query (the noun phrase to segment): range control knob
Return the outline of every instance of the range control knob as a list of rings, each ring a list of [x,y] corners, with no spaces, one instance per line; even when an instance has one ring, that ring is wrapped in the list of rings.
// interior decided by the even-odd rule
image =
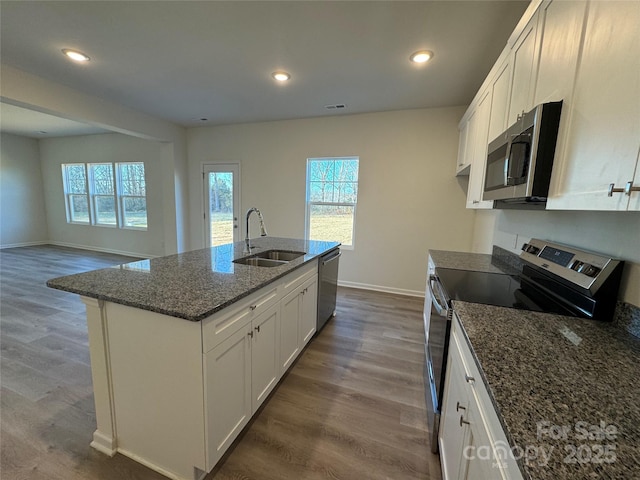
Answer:
[[[600,271],[600,269],[590,264],[583,264],[578,270],[579,273],[582,273],[590,277],[595,277]]]
[[[525,244],[527,243],[523,244],[522,249],[524,252],[536,255],[540,252],[540,249],[530,244]]]

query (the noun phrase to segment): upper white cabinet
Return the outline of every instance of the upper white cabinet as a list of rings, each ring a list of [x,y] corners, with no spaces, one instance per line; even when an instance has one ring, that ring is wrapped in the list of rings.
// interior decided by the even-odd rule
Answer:
[[[518,116],[532,108],[532,88],[535,68],[537,65],[537,60],[536,37],[538,17],[537,12],[530,20],[516,42],[511,52],[512,75],[509,108],[506,127],[516,122]]]
[[[483,201],[482,197],[484,182],[484,173],[486,161],[488,142],[488,137],[491,109],[491,103],[492,93],[491,89],[487,89],[483,94],[473,115],[470,119],[471,164],[467,196],[467,208],[493,208],[493,201]]]
[[[490,117],[488,137],[489,142],[493,141],[496,137],[505,131],[507,127],[507,110],[509,103],[509,91],[511,83],[511,66],[510,57],[506,57],[499,67],[495,79],[491,82],[492,94]]]
[[[562,100],[563,105],[553,170],[547,204],[547,210],[601,210],[640,211],[640,27],[640,1],[588,1],[538,0],[532,2],[465,116],[470,124],[467,132],[462,127],[460,145],[465,145],[462,157],[472,165],[467,207],[477,207],[477,187],[473,182],[474,162],[483,162],[475,170],[484,172],[484,159],[480,159],[478,152],[487,148],[481,142],[483,136],[479,131],[478,111],[487,88],[492,90],[487,139],[491,141],[517,120],[518,115],[541,103]]]
[[[558,140],[564,142],[562,154],[556,156],[549,199],[547,209],[604,210],[640,210],[640,191],[623,191],[629,182],[638,187],[640,180],[637,175],[638,155],[640,148],[640,20],[640,2],[631,1],[623,2],[594,1],[589,3],[581,56],[578,60],[576,80],[570,108],[563,111],[563,115],[569,115],[566,137]],[[581,3],[569,2],[574,9],[584,8]],[[614,184],[615,192],[608,196],[609,184]]]
[[[462,175],[468,175],[471,162],[471,156],[467,152],[467,147],[470,135],[469,136],[470,128],[470,122],[466,120],[460,127],[459,144],[457,160],[456,173],[457,176]]]

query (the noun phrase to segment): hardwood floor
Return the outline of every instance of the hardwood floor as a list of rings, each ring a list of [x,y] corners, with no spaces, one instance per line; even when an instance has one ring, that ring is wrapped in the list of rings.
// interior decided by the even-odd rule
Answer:
[[[424,358],[420,299],[352,289],[340,288],[336,315],[314,339],[219,466],[207,476],[207,480],[332,479],[440,479],[439,457],[429,453],[422,373]],[[0,476],[3,480],[118,479],[160,480],[166,478],[119,454],[111,459],[89,447],[95,423],[84,306],[78,296],[46,288],[44,281],[53,277],[102,267],[133,260],[122,256],[50,246],[39,246],[0,250],[1,442]]]

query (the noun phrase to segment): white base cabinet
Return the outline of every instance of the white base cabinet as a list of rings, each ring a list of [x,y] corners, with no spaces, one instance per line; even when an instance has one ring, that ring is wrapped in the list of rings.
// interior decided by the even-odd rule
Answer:
[[[453,316],[441,420],[439,442],[443,480],[477,480],[481,479],[502,480],[523,480],[522,474],[513,456],[509,455],[507,439],[461,329],[457,315]]]
[[[170,478],[180,480],[200,480],[213,468],[315,333],[317,313],[317,262],[312,262],[200,322],[192,322],[117,304],[86,298],[93,380],[96,405],[97,429],[91,446],[109,455],[120,452]]]

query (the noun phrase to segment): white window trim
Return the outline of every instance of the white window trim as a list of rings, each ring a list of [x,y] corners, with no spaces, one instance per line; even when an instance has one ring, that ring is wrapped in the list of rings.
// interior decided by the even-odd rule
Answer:
[[[122,191],[122,180],[119,166],[121,165],[141,163],[143,164],[145,180],[145,192],[147,188],[146,175],[147,171],[144,162],[119,162],[114,163],[114,167],[116,175],[116,197],[118,214],[120,219],[119,228],[127,230],[142,231],[147,231],[149,218],[147,195],[143,196],[139,195],[128,195],[120,194]],[[124,202],[124,198],[144,198],[147,206],[147,227],[125,225]]]
[[[97,162],[95,163],[87,163],[86,166],[87,175],[90,201],[90,210],[92,218],[92,222],[91,225],[96,226],[110,228],[118,228],[120,225],[120,216],[117,205],[117,189],[115,173],[115,164],[111,162]],[[114,186],[114,192],[112,195],[95,193],[95,182],[93,176],[93,172],[92,165],[111,165],[112,179]],[[99,222],[98,211],[96,201],[96,197],[112,197],[114,202],[115,224],[105,223]]]
[[[61,165],[62,169],[63,183],[63,190],[65,198],[65,207],[67,223],[78,225],[92,225],[93,217],[92,219],[91,202],[89,191],[89,187],[87,165],[86,163],[66,163]],[[85,194],[73,193],[69,193],[69,181],[66,167],[73,165],[82,165],[85,173]],[[81,196],[81,195],[86,197],[88,209],[89,221],[77,221],[73,219],[72,205],[71,196]]]
[[[68,224],[109,228],[115,228],[139,231],[148,231],[148,208],[147,195],[121,195],[122,187],[119,165],[134,164],[140,163],[143,165],[145,177],[145,187],[146,185],[146,170],[144,162],[72,162],[61,164],[63,183],[63,191],[65,202],[65,208],[66,220]],[[147,227],[125,225],[124,212],[124,206],[123,202],[125,198],[144,198],[147,205]],[[95,185],[93,179],[92,165],[111,165],[114,184],[114,191],[113,195],[101,194],[95,193]],[[97,214],[96,197],[113,197],[114,202],[116,220],[116,224],[99,223]],[[66,166],[79,165],[83,167],[85,175],[85,193],[69,193],[69,181]],[[73,219],[71,196],[85,196],[87,201],[89,221],[77,221]]]
[[[310,228],[311,206],[315,205],[332,206],[346,206],[353,207],[352,240],[351,245],[341,244],[341,250],[354,250],[356,241],[356,231],[355,227],[356,223],[357,203],[341,202],[324,202],[310,201],[309,198],[310,193],[309,184],[310,165],[311,161],[328,160],[333,160],[358,159],[358,169],[359,171],[359,163],[360,157],[352,155],[350,156],[322,157],[311,157],[307,158],[305,185],[305,236],[305,240],[309,242]],[[360,190],[359,185],[360,175],[358,171],[358,194]]]

